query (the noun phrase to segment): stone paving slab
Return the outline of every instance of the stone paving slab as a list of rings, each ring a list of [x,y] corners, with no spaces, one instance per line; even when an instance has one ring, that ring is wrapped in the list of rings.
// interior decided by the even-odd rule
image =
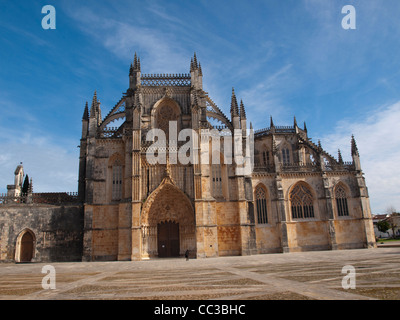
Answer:
[[[210,299],[235,300],[371,300],[375,299],[400,300],[400,247],[386,247],[385,248],[274,254],[234,257],[224,257],[204,259],[154,259],[145,261],[105,262],[38,263],[24,264],[0,264],[0,299],[5,300],[202,300]],[[356,289],[343,289],[341,284],[344,276],[341,269],[347,265],[354,266],[356,273]],[[56,289],[43,289],[41,283],[45,275],[41,272],[44,265],[52,265],[56,272]]]

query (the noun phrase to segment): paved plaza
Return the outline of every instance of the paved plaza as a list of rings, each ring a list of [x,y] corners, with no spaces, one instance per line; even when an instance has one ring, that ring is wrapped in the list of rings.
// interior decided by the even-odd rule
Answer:
[[[110,262],[42,263],[16,264],[4,263],[0,265],[0,299],[25,300],[96,299],[113,300],[117,299],[130,300],[197,300],[201,299],[242,300],[362,300],[376,299],[400,300],[400,247],[387,246],[374,249],[367,249],[277,254],[185,260],[184,258],[168,259],[156,259],[144,261]],[[52,265],[56,273],[56,289],[43,289],[42,280],[47,274],[41,273],[44,265]],[[342,273],[343,266],[354,266],[356,289],[342,289],[342,280],[347,274]]]

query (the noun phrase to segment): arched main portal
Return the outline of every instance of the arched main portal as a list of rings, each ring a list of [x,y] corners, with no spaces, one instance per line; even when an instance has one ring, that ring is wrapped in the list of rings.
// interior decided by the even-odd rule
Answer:
[[[35,237],[32,231],[31,231],[27,229],[23,231],[22,231],[18,237],[17,239],[16,246],[16,254],[15,258],[16,262],[31,262],[32,258],[34,257],[35,243]]]
[[[196,255],[195,219],[192,205],[188,197],[168,179],[163,180],[159,187],[150,195],[144,204],[141,215],[142,241],[141,255],[144,259],[152,257],[163,257],[182,256],[188,249],[191,255]]]

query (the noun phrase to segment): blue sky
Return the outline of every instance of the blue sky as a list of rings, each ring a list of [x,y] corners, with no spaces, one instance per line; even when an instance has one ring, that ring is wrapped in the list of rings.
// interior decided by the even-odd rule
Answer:
[[[142,73],[188,73],[192,55],[195,51],[203,69],[203,87],[222,110],[229,115],[231,88],[235,88],[236,96],[245,103],[248,118],[256,129],[268,127],[271,115],[276,125],[292,125],[295,115],[299,124],[306,122],[309,134],[315,142],[320,138],[322,146],[335,157],[339,147],[345,161],[350,161],[350,138],[355,135],[361,156],[361,162],[369,189],[373,214],[383,212],[390,205],[400,210],[399,166],[400,150],[400,25],[398,21],[400,6],[399,0],[325,0],[285,0],[145,1],[49,1],[0,1],[0,192],[6,192],[6,184],[13,184],[13,171],[22,160],[26,172],[33,180],[34,192],[77,191],[78,147],[81,131],[81,119],[85,102],[91,100],[96,89],[104,116],[118,102],[128,85],[128,72],[135,50],[141,58]],[[48,3],[56,8],[56,30],[44,30],[41,25],[42,17],[41,9]],[[343,30],[342,25],[342,7],[349,4],[356,8],[356,30]]]

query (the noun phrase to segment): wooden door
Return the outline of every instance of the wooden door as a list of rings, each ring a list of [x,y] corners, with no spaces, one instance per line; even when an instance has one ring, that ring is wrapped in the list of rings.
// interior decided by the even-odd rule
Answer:
[[[167,222],[163,222],[158,224],[158,257],[175,257],[179,256],[179,250],[180,252],[179,243],[179,224],[174,222],[169,221]]]
[[[23,262],[29,262],[32,260],[33,254],[33,241],[34,241],[33,237],[30,232],[26,232],[22,237],[21,240],[20,257],[20,261]]]

